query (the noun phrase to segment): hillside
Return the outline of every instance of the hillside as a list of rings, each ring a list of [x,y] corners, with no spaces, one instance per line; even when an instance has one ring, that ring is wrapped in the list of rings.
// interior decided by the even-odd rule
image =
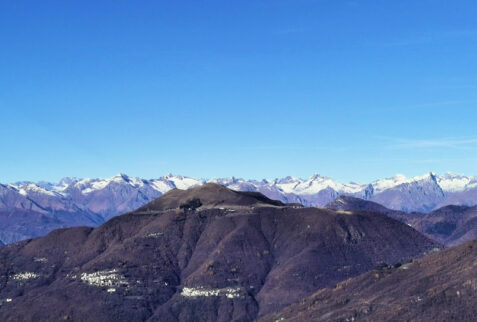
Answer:
[[[358,211],[365,211],[381,213],[400,221],[406,223],[430,238],[447,246],[454,246],[477,238],[477,206],[470,207],[466,206],[447,206],[440,208],[428,213],[417,213],[419,212],[407,213],[389,209],[374,202],[369,201],[347,196],[341,196],[326,206],[327,208],[335,210]]]
[[[398,267],[382,265],[358,277],[347,280],[331,288],[319,290],[315,294],[288,307],[278,314],[273,314],[263,318],[262,321],[396,321],[474,321],[477,314],[477,299],[476,295],[477,287],[477,240],[450,248]]]
[[[406,225],[380,214],[365,212],[347,212],[280,204],[257,193],[236,192],[215,184],[211,184],[188,190],[173,190],[141,209],[112,219],[96,229],[83,227],[57,230],[44,237],[18,243],[0,248],[0,321],[25,320],[46,321],[65,319],[82,320],[92,316],[103,321],[157,320],[166,321],[249,321],[269,313],[276,312],[324,287],[330,287],[339,282],[367,271],[381,262],[394,263],[404,262],[441,247]]]

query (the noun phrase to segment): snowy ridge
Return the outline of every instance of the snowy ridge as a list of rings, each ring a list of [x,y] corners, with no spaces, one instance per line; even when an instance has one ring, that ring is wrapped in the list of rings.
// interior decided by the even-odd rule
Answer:
[[[384,205],[393,209],[411,211],[428,211],[435,207],[445,204],[447,195],[451,195],[454,201],[460,193],[469,195],[469,191],[477,190],[477,178],[449,173],[442,175],[429,173],[423,176],[408,178],[402,175],[377,180],[368,184],[356,183],[342,183],[331,178],[322,176],[316,174],[307,179],[288,177],[271,180],[247,180],[233,177],[225,178],[216,178],[208,180],[169,174],[156,179],[146,179],[131,177],[121,174],[105,179],[90,179],[64,178],[59,183],[39,182],[21,182],[2,186],[18,194],[38,205],[46,204],[42,198],[53,199],[58,199],[60,203],[66,202],[76,205],[78,209],[88,209],[95,213],[99,213],[107,217],[115,215],[114,210],[118,212],[124,212],[132,210],[158,197],[162,194],[172,189],[186,189],[210,182],[222,184],[234,190],[261,192],[271,198],[281,200],[285,202],[300,202],[308,206],[323,206],[340,195],[349,195],[366,199],[378,201]],[[457,203],[468,205],[472,204],[473,192],[468,198]],[[418,200],[409,200],[409,192]]]
[[[234,177],[207,179],[197,179],[189,177],[169,174],[155,179],[145,179],[119,174],[110,178],[87,179],[75,178],[64,178],[57,183],[43,182],[19,182],[11,184],[0,184],[0,242],[5,244],[44,234],[56,228],[76,226],[97,226],[115,216],[137,209],[172,189],[186,189],[210,182],[218,183],[234,190],[259,192],[270,198],[287,203],[300,203],[306,206],[323,207],[340,196],[351,196],[373,201],[391,209],[409,212],[428,212],[446,205],[461,205],[472,206],[477,204],[477,178],[449,173],[443,175],[429,174],[411,178],[400,175],[375,181],[368,184],[358,183],[342,183],[331,178],[318,175],[305,179],[290,176],[277,179],[248,180]]]
[[[444,191],[453,192],[459,192],[463,191],[477,187],[477,177],[466,177],[466,176],[449,173],[445,174],[437,177],[438,183]]]

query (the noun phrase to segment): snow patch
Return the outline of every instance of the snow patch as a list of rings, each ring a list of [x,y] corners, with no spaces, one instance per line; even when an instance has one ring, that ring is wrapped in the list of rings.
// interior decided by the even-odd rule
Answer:
[[[470,188],[476,187],[477,183],[477,178],[473,177],[469,177],[461,175],[455,174],[447,173],[442,176],[437,176],[437,181],[443,191],[450,192],[460,192]]]
[[[24,196],[28,196],[31,194],[41,194],[49,196],[54,197],[58,196],[59,194],[41,187],[36,184],[32,183],[28,183],[24,184],[20,184],[16,186],[14,185],[10,185],[11,188],[13,188],[18,191],[18,193]]]
[[[184,190],[204,184],[204,181],[187,177],[181,176],[177,176],[169,175],[165,177],[162,178],[170,182],[172,182],[175,187],[179,189]]]
[[[330,178],[317,175],[315,175],[306,180],[289,177],[282,179],[274,181],[270,186],[275,186],[279,188],[286,193],[290,193],[302,195],[309,195],[316,194],[321,191],[330,188],[338,192],[351,194],[353,193],[357,193],[365,189],[366,185],[355,183],[343,184]]]
[[[372,186],[376,194],[384,191],[385,190],[390,189],[402,184],[411,182],[412,180],[413,179],[409,179],[403,175],[399,174],[397,175],[396,175],[391,178],[387,178],[375,181],[371,183]]]

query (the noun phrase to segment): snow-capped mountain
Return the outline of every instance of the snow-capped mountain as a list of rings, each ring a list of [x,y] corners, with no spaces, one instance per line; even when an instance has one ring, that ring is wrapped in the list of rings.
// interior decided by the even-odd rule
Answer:
[[[114,216],[136,209],[172,189],[186,189],[210,182],[218,183],[235,190],[260,192],[270,198],[280,200],[287,203],[300,203],[306,206],[323,207],[340,196],[347,195],[377,202],[388,208],[409,212],[415,211],[428,212],[439,207],[451,204],[471,206],[477,204],[477,178],[453,174],[438,175],[431,173],[423,176],[410,178],[400,175],[375,181],[367,184],[357,183],[343,183],[324,176],[314,175],[307,179],[288,177],[271,180],[248,180],[232,177],[228,178],[198,179],[171,174],[155,179],[146,179],[130,177],[122,173],[107,179],[94,179],[64,178],[59,183],[41,182],[22,182],[0,185],[0,240],[7,243],[24,238],[37,236],[37,231],[44,233],[44,229],[38,229],[42,221],[53,221],[52,226],[65,227],[75,225],[97,225]],[[25,216],[29,212],[35,215],[39,222],[34,220],[36,226],[30,231],[23,226],[21,235],[11,231],[19,228],[14,214],[19,211]]]
[[[435,175],[431,173],[421,177],[416,177],[409,180],[403,176],[396,176],[390,179],[384,179],[372,183],[373,189],[373,195],[369,199],[385,206],[391,209],[409,212],[414,211],[427,212],[433,210],[435,207],[444,202],[446,196],[442,188],[438,183]]]

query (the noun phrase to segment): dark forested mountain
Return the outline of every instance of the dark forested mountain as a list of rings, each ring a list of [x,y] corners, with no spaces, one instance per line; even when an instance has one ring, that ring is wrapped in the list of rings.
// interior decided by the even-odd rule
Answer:
[[[418,230],[429,236],[433,239],[448,246],[457,245],[477,238],[477,207],[459,206],[454,206],[453,205],[443,207],[429,213],[411,217],[408,223]]]
[[[477,238],[477,207],[461,206],[446,206],[433,211],[429,213],[417,213],[419,212],[407,213],[389,209],[377,203],[348,196],[341,196],[334,201],[327,205],[327,208],[335,210],[362,211],[378,212],[403,222],[411,226],[431,238],[447,246],[457,245]]]
[[[400,266],[381,265],[364,274],[337,284],[335,287],[317,291],[311,296],[295,304],[288,307],[278,314],[272,314],[264,318],[263,321],[441,321],[475,321],[477,314],[477,240],[441,251]]]
[[[80,320],[117,321],[247,321],[275,312],[315,292],[365,272],[382,262],[393,264],[406,262],[441,247],[437,244],[410,227],[380,213],[339,211],[290,205],[271,200],[259,193],[237,192],[216,184],[207,184],[186,191],[173,190],[136,211],[114,218],[97,228],[80,227],[56,230],[44,237],[20,242],[0,248],[0,321],[32,321]]]
[[[333,201],[326,205],[326,208],[334,210],[351,211],[360,211],[375,212],[385,214],[390,217],[397,219],[403,219],[409,216],[407,213],[400,211],[389,209],[378,203],[350,196],[340,196]]]

